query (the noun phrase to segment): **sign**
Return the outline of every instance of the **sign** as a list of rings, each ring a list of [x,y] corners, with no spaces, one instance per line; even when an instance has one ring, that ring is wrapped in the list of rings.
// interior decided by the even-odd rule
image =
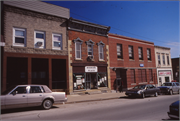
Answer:
[[[171,71],[160,71],[159,74],[159,76],[162,76],[171,75]]]
[[[140,64],[140,67],[144,67],[144,64]]]
[[[97,66],[85,66],[85,72],[97,72]]]

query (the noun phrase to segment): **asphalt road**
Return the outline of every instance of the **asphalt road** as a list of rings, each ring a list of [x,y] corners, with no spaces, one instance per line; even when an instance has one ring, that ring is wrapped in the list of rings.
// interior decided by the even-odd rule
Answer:
[[[161,95],[157,97],[146,97],[145,99],[137,98],[132,98],[122,97],[119,99],[107,100],[101,101],[85,102],[81,103],[69,104],[59,105],[53,106],[53,108],[49,110],[42,110],[38,108],[29,108],[8,110],[2,111],[1,118],[3,120],[144,120],[156,120],[160,121],[165,120],[170,120],[167,114],[169,110],[169,105],[173,102],[179,100],[179,95]]]

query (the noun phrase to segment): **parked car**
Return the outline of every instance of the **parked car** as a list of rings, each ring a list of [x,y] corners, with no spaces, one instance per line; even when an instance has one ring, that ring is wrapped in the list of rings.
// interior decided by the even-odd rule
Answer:
[[[179,82],[166,82],[161,85],[163,86],[157,87],[160,89],[160,93],[163,94],[168,94],[172,95],[174,93],[178,93],[179,95],[180,89]]]
[[[143,84],[139,85],[136,85],[133,89],[127,90],[125,94],[130,97],[136,96],[134,97],[140,97],[145,98],[145,96],[155,95],[153,96],[157,97],[158,96],[159,88],[156,88],[154,85],[150,84]]]
[[[50,109],[54,103],[62,103],[67,101],[67,98],[65,92],[53,92],[45,85],[16,85],[18,86],[13,86],[2,93],[1,97],[0,95],[1,101],[1,109],[17,108],[26,107],[36,106],[40,106],[44,109]]]
[[[179,119],[179,100],[173,103],[169,106],[169,112],[167,112],[168,116],[173,119]]]

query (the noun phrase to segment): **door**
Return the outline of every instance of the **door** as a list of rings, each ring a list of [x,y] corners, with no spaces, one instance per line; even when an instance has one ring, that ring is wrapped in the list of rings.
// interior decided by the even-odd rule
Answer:
[[[85,85],[85,89],[91,89],[91,74],[90,73],[86,73],[86,78]]]
[[[165,77],[165,82],[170,82],[169,79],[169,77]]]
[[[41,105],[43,97],[43,92],[39,86],[32,86],[31,85],[30,90],[28,97],[28,106],[36,106]]]
[[[7,95],[6,94],[5,100],[5,104],[6,108],[14,108],[27,107],[27,100],[28,96],[27,94],[27,90],[26,86],[19,86],[21,87],[17,87],[11,94]],[[15,95],[12,94],[14,93]]]

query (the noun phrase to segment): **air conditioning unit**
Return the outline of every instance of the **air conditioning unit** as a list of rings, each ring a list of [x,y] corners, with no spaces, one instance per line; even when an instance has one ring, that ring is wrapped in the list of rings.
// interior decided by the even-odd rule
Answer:
[[[87,59],[89,61],[91,61],[95,58],[92,56],[88,56]]]
[[[42,45],[42,42],[37,42],[37,45],[40,46]]]

